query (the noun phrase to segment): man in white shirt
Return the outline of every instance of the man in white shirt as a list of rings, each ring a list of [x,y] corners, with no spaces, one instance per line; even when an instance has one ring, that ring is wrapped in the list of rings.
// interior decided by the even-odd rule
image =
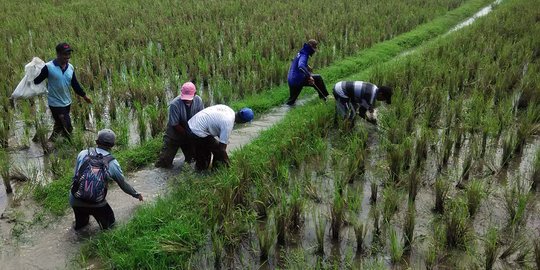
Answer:
[[[244,123],[249,122],[253,119],[254,115],[252,110],[248,108],[244,108],[235,113],[231,108],[225,105],[215,105],[202,110],[193,116],[188,122],[189,127],[195,146],[196,169],[199,171],[205,170],[209,168],[213,156],[213,161],[216,165],[221,164],[228,166],[229,162],[226,150],[230,135],[233,129],[234,123]],[[217,141],[215,137],[219,138]]]

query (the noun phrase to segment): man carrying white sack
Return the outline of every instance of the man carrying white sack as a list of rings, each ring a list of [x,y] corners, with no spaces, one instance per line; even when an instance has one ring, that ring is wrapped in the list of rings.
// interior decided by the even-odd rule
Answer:
[[[74,68],[69,62],[73,50],[69,44],[65,43],[59,43],[56,47],[57,58],[47,63],[43,68],[37,78],[33,79],[35,84],[39,84],[48,78],[48,105],[54,120],[53,132],[48,140],[53,141],[59,134],[69,140],[73,129],[70,116],[71,97],[70,88],[74,89],[75,93],[82,97],[88,103],[93,102],[86,94],[77,80]]]
[[[376,119],[374,118],[367,117],[366,112],[373,114],[376,100],[383,101],[387,104],[391,104],[392,88],[385,86],[381,86],[379,87],[369,82],[357,81],[342,81],[337,83],[336,83],[333,89],[333,94],[336,100],[336,117],[338,113],[343,119],[354,120],[355,116],[357,113],[369,122],[376,125],[377,123]]]

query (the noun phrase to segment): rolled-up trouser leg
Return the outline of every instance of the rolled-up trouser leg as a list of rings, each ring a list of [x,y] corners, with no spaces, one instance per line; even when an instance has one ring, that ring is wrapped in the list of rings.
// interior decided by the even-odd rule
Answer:
[[[312,74],[313,80],[314,78],[315,86],[318,88],[316,89],[319,95],[319,98],[323,99],[327,97],[329,94],[327,90],[326,86],[323,79],[321,75],[317,74]]]
[[[169,136],[165,135],[163,138],[163,146],[158,160],[155,164],[156,167],[168,168],[172,166],[172,163],[180,146],[179,142],[170,138]]]

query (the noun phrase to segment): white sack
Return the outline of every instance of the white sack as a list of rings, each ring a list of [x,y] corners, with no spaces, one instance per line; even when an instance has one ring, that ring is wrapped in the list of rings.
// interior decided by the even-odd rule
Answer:
[[[40,74],[42,68],[45,66],[45,62],[38,57],[34,57],[30,63],[25,66],[25,75],[17,86],[12,95],[10,99],[26,99],[43,94],[47,94],[47,89],[45,81],[37,85],[32,81]]]

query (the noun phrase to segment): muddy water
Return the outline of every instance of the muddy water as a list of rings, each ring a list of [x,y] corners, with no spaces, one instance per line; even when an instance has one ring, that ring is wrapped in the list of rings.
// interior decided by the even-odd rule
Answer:
[[[5,212],[4,218],[0,220],[0,236],[2,240],[0,247],[0,269],[55,269],[74,268],[73,261],[81,244],[92,235],[96,234],[99,229],[97,224],[92,219],[90,226],[84,231],[76,234],[71,228],[74,219],[69,209],[65,216],[60,218],[52,217],[39,218],[40,207],[29,201],[25,201],[21,207],[8,208]],[[139,205],[150,203],[166,191],[168,179],[177,175],[181,172],[183,165],[183,157],[180,152],[174,162],[174,168],[169,170],[150,167],[128,175],[127,180],[135,189],[143,194],[146,201],[141,203],[125,194],[117,187],[111,188],[107,197],[109,203],[115,212],[117,222],[122,223],[127,222]],[[230,152],[248,143],[262,131],[270,127],[281,120],[291,108],[287,106],[282,106],[272,110],[251,123],[237,126],[231,136],[228,151]],[[41,160],[42,152],[36,150],[20,151],[22,158]],[[37,223],[25,230],[21,237],[14,237],[13,231],[21,224]],[[7,201],[5,195],[0,195],[2,201]],[[45,222],[33,222],[37,219],[45,219]],[[299,105],[304,103],[308,100],[299,100]]]

